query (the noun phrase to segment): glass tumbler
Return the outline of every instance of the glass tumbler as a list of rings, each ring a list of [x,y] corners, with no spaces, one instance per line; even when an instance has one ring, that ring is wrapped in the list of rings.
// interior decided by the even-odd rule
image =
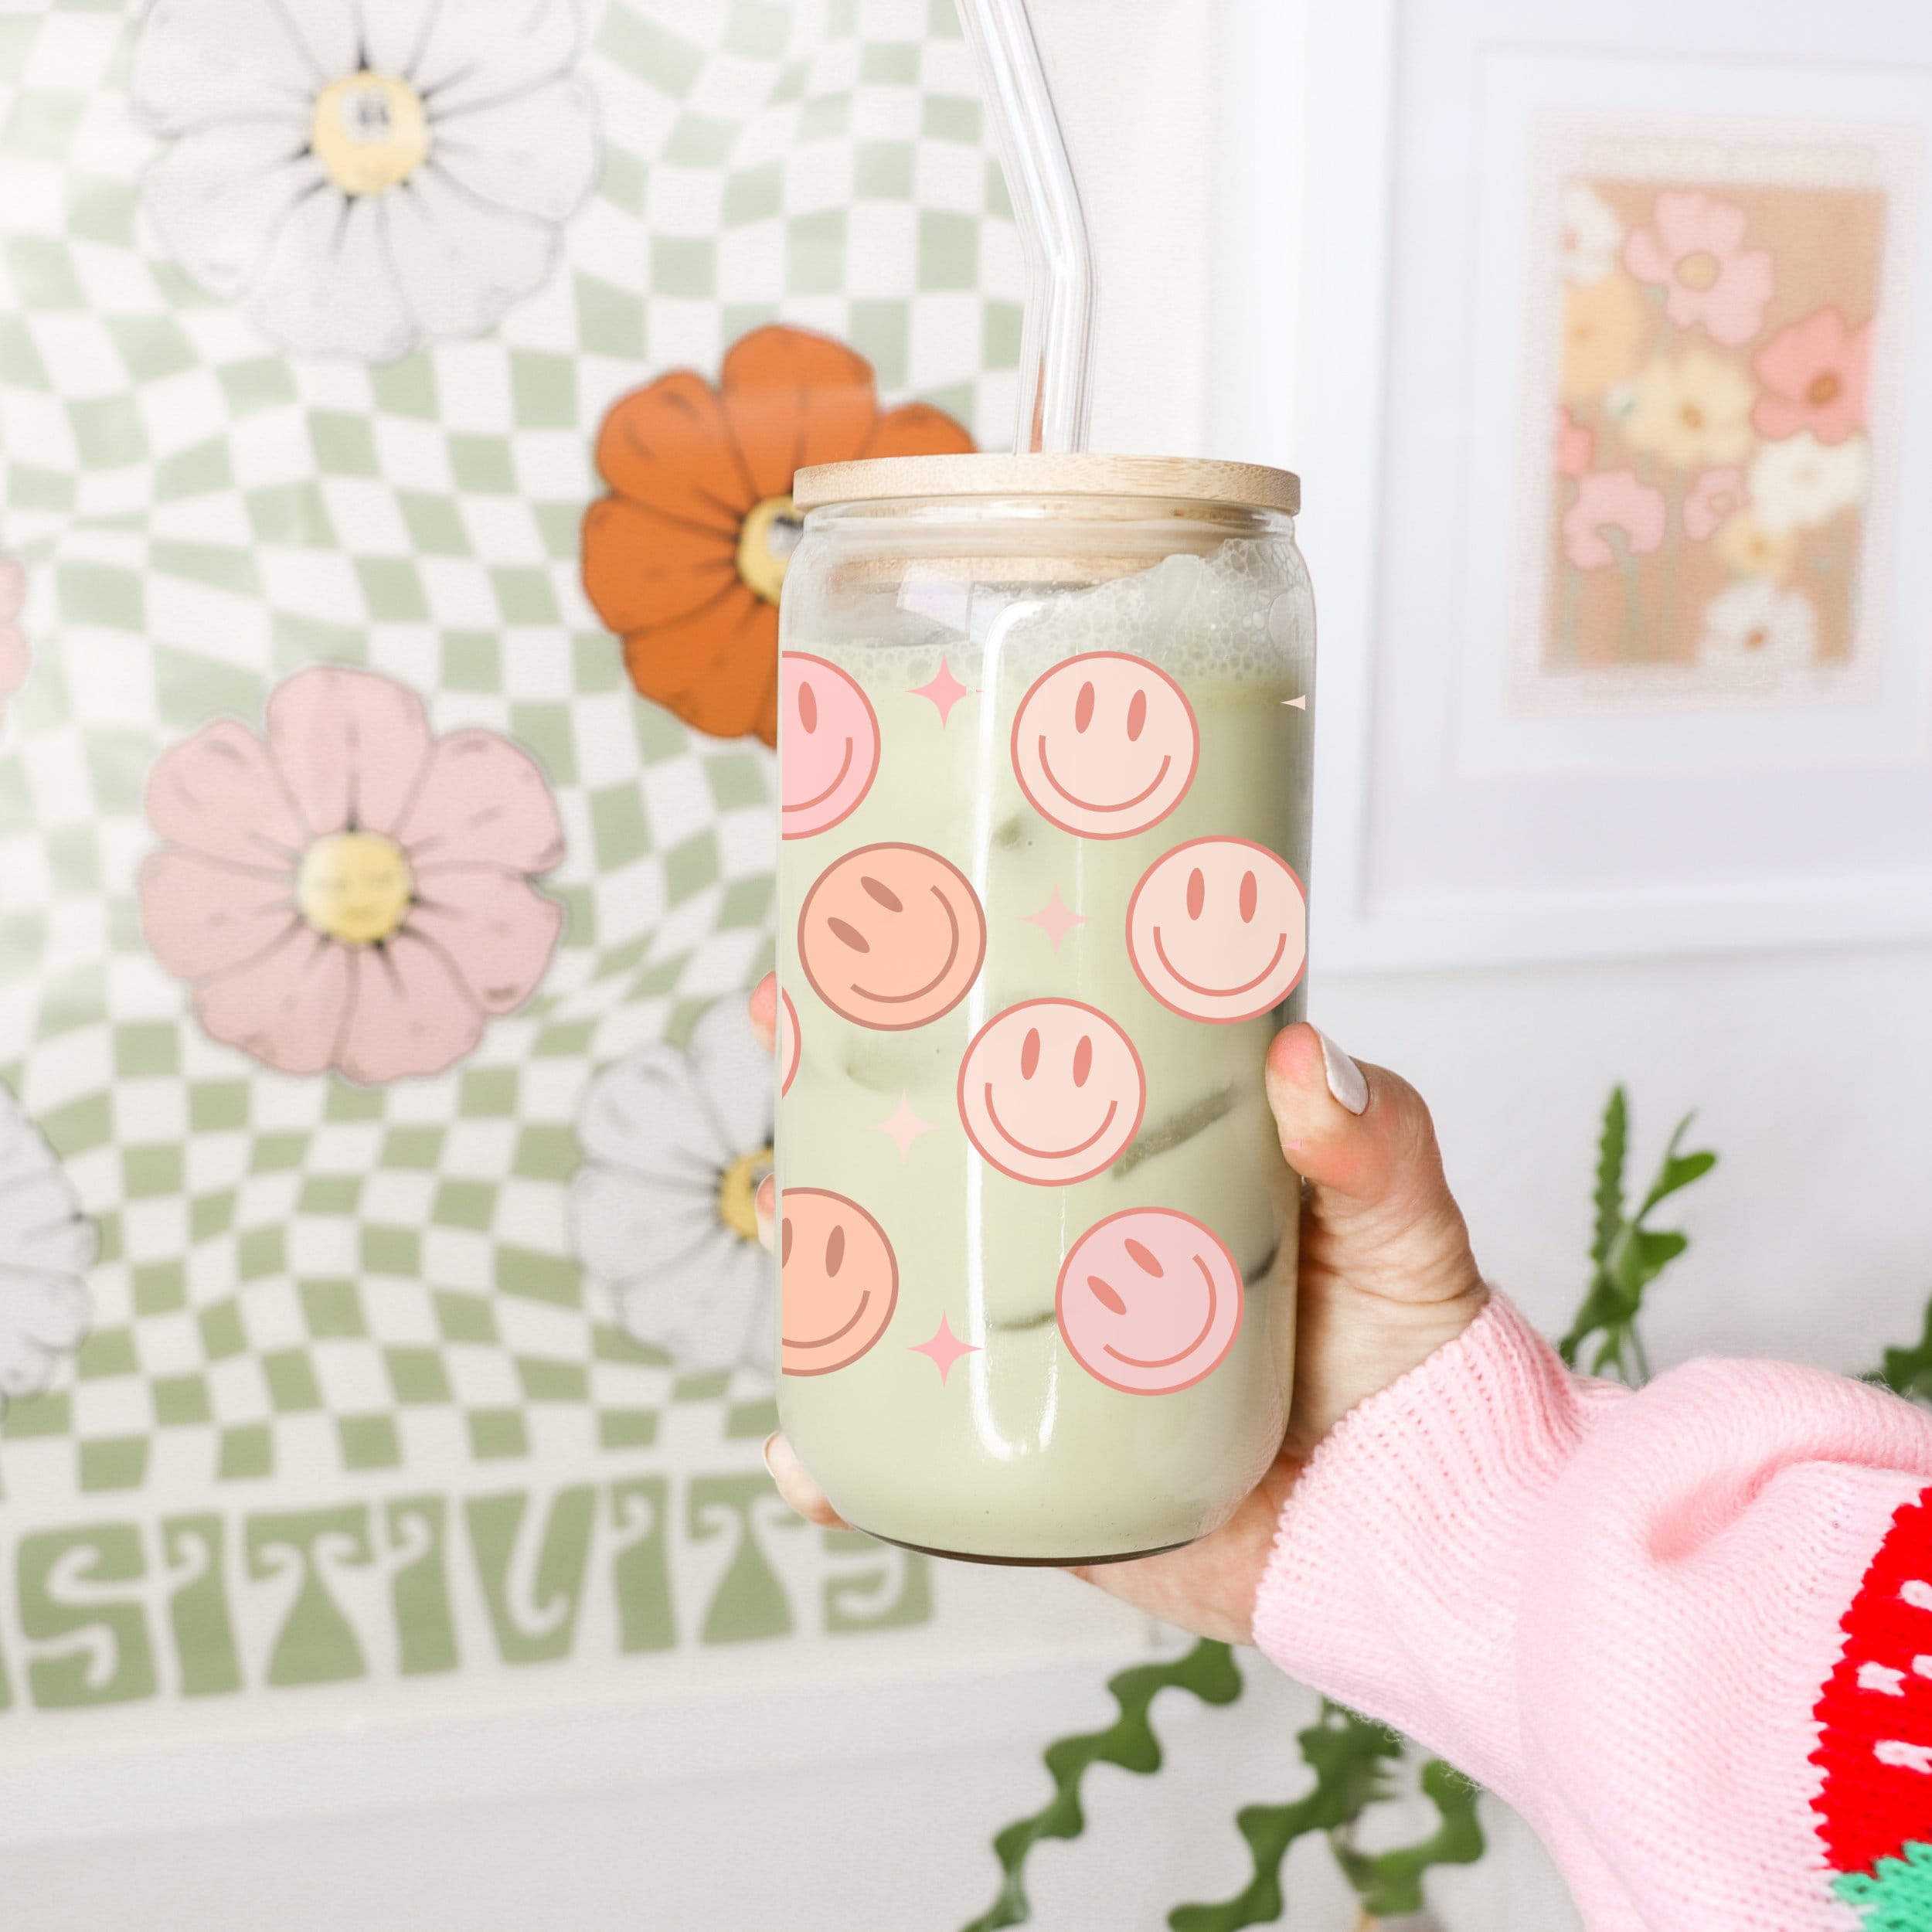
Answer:
[[[1263,1092],[1267,1044],[1303,1002],[1314,621],[1310,582],[1294,538],[1296,478],[1252,466],[1087,454],[876,459],[801,471],[794,497],[807,515],[783,589],[781,625],[778,1128],[781,1419],[801,1458],[846,1519],[879,1537],[943,1555],[1038,1564],[1107,1560],[1183,1544],[1221,1524],[1271,1461],[1283,1433],[1292,1374],[1298,1185],[1284,1164]]]

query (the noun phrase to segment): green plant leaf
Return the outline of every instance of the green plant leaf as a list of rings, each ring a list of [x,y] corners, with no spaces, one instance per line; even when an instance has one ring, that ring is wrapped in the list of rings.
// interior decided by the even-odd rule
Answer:
[[[1634,1217],[1624,1214],[1623,1179],[1628,1146],[1628,1112],[1626,1094],[1620,1084],[1611,1094],[1604,1117],[1595,1191],[1590,1279],[1570,1330],[1557,1345],[1565,1364],[1574,1368],[1586,1343],[1598,1338],[1590,1366],[1593,1373],[1613,1373],[1628,1383],[1647,1381],[1650,1370],[1639,1328],[1647,1289],[1689,1247],[1689,1237],[1680,1231],[1648,1228],[1646,1219],[1660,1202],[1708,1174],[1717,1160],[1709,1151],[1679,1151],[1693,1117],[1686,1115],[1672,1134],[1659,1167]]]
[[[1403,1742],[1384,1727],[1325,1700],[1318,1723],[1297,1734],[1302,1756],[1315,1776],[1315,1787],[1301,1798],[1280,1806],[1247,1806],[1236,1815],[1236,1825],[1249,1846],[1254,1869],[1248,1884],[1231,1899],[1213,1903],[1189,1903],[1175,1907],[1168,1917],[1171,1932],[1237,1932],[1239,1928],[1277,1921],[1286,1906],[1280,1877],[1281,1863],[1294,1841],[1314,1832],[1332,1832],[1353,1824],[1369,1805],[1389,1795],[1389,1767],[1403,1756]]]
[[[1595,1195],[1595,1233],[1590,1251],[1591,1261],[1600,1267],[1605,1264],[1623,1219],[1624,1199],[1623,1185],[1628,1148],[1628,1107],[1626,1094],[1621,1084],[1614,1088],[1607,1104],[1600,1131]]]
[[[1380,1918],[1420,1912],[1424,1908],[1423,1881],[1429,1869],[1441,1865],[1473,1863],[1481,1858],[1487,1846],[1477,1813],[1478,1789],[1442,1760],[1430,1760],[1421,1768],[1420,1786],[1439,1814],[1438,1828],[1429,1838],[1417,1844],[1376,1854],[1364,1854],[1338,1838],[1334,1847],[1338,1864],[1357,1893],[1365,1913]]]
[[[1614,1267],[1614,1277],[1627,1304],[1621,1318],[1631,1321],[1640,1313],[1642,1291],[1689,1247],[1689,1237],[1679,1231],[1651,1231],[1633,1226],[1617,1246]]]
[[[1927,1301],[1922,1337],[1916,1345],[1908,1347],[1888,1348],[1885,1350],[1881,1368],[1868,1374],[1865,1379],[1903,1396],[1932,1403],[1932,1301]]]
[[[1228,1645],[1204,1639],[1175,1662],[1137,1666],[1117,1674],[1107,1683],[1119,1713],[1114,1723],[1104,1731],[1070,1736],[1047,1746],[1043,1760],[1054,1784],[1054,1797],[1042,1810],[1004,1828],[995,1837],[993,1848],[1004,1873],[1001,1890],[988,1910],[964,1928],[964,1932],[992,1932],[1028,1922],[1031,1913],[1024,1886],[1025,1859],[1042,1838],[1074,1838],[1086,1828],[1079,1787],[1087,1770],[1095,1763],[1109,1763],[1141,1775],[1158,1770],[1163,1760],[1160,1745],[1148,1720],[1149,1707],[1158,1692],[1168,1687],[1187,1690],[1210,1706],[1230,1704],[1240,1696],[1243,1682]]]
[[[1682,1138],[1691,1125],[1695,1114],[1685,1114],[1672,1134],[1658,1175],[1634,1219],[1641,1224],[1652,1209],[1670,1195],[1694,1182],[1715,1166],[1718,1158],[1715,1152],[1706,1150],[1682,1155],[1677,1151]]]

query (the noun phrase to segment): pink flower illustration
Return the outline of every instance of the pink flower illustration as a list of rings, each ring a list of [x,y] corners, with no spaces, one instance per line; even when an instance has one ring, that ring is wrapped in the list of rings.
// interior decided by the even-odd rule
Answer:
[[[1650,226],[1631,233],[1623,254],[1626,266],[1638,280],[1667,288],[1666,313],[1681,328],[1701,323],[1715,341],[1730,345],[1743,343],[1758,331],[1774,285],[1770,253],[1741,247],[1747,219],[1743,209],[1695,190],[1665,190],[1658,194]]]
[[[1566,408],[1559,406],[1556,413],[1556,460],[1558,473],[1565,478],[1578,478],[1587,470],[1594,454],[1594,438],[1590,428],[1574,422]]]
[[[1734,465],[1708,469],[1699,476],[1684,500],[1682,519],[1686,532],[1695,541],[1705,541],[1745,502],[1746,492],[1743,471]]]
[[[1621,532],[1631,556],[1655,553],[1662,545],[1667,520],[1665,499],[1660,490],[1641,482],[1633,471],[1594,471],[1580,479],[1577,500],[1563,516],[1562,534],[1565,553],[1570,563],[1580,570],[1600,568],[1616,562],[1616,553],[1604,533],[1611,529]]]
[[[26,585],[25,569],[15,560],[0,556],[0,700],[17,693],[25,682],[32,655],[24,636],[15,621],[24,603]]]
[[[1752,420],[1766,438],[1781,439],[1808,430],[1823,444],[1840,444],[1866,424],[1871,332],[1869,325],[1852,331],[1835,308],[1826,307],[1779,332],[1753,359],[1753,369],[1767,391],[1754,406]]]
[[[143,862],[138,886],[144,933],[161,963],[189,983],[206,1031],[286,1073],[315,1074],[330,1067],[368,1084],[440,1072],[475,1046],[488,1016],[512,1011],[529,997],[545,973],[563,925],[563,909],[529,882],[560,861],[564,845],[557,808],[533,758],[505,738],[479,729],[434,737],[417,695],[386,676],[320,665],[291,675],[270,696],[263,738],[234,719],[219,720],[162,754],[148,777],[146,812],[165,845]]]

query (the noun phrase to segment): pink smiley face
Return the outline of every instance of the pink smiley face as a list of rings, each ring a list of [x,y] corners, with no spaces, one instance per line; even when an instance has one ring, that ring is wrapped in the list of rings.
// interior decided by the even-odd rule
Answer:
[[[877,770],[880,740],[876,713],[862,689],[847,673],[821,658],[789,651],[781,655],[780,702],[783,735],[781,764],[782,835],[787,839],[814,835],[840,823],[859,806],[871,786]]]
[[[1240,1270],[1226,1247],[1203,1223],[1175,1210],[1137,1208],[1117,1213],[1094,1225],[1076,1243],[1063,1264],[1056,1295],[1060,1332],[1077,1362],[1100,1382],[1128,1394],[1155,1395],[1182,1389],[1213,1372],[1232,1349],[1243,1321],[1244,1291]]]
[[[1079,836],[1101,840],[1126,837],[1154,825],[1174,810],[1191,784],[1199,760],[1199,731],[1189,701],[1172,677],[1142,658],[1124,652],[1087,653],[1054,667],[1036,681],[1023,696],[1015,718],[1011,750],[1016,777],[1029,801],[1051,823]]]
[[[795,1009],[787,993],[780,990],[777,1032],[777,1062],[780,1080],[780,1097],[788,1094],[797,1074],[800,1055],[798,1025]]]
[[[1070,999],[1042,998],[1019,1003],[995,1016],[973,1038],[962,1060],[957,1084],[958,1108],[969,1139],[988,1163],[1013,1179],[1037,1185],[1064,1186],[1100,1173],[1124,1151],[1139,1128],[1145,1104],[1145,1080],[1140,1058],[1125,1032],[1099,1009]]]
[[[1256,1018],[1279,1004],[1301,980],[1306,960],[1306,900],[1300,878],[1274,852],[1252,841],[1209,836],[1172,849],[1148,868],[1136,886],[1127,912],[1127,944],[1135,971],[1153,998],[1182,1015],[1220,1024]]]

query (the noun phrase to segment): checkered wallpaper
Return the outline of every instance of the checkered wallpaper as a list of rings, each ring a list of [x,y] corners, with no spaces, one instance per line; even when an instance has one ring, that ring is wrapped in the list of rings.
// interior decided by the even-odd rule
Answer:
[[[1009,421],[1019,329],[1019,251],[950,0],[617,0],[585,12],[580,73],[596,96],[603,160],[594,191],[565,225],[553,273],[489,331],[375,366],[298,356],[172,260],[141,200],[141,174],[165,147],[131,110],[128,87],[143,20],[116,0],[48,0],[0,16],[0,553],[23,565],[31,671],[0,732],[0,1081],[53,1153],[97,1240],[89,1333],[0,1418],[0,1546],[107,1520],[133,1526],[158,1566],[164,1520],[447,1492],[454,1497],[640,1477],[738,1481],[774,1420],[768,1379],[747,1366],[700,1373],[628,1336],[573,1254],[568,1206],[585,1094],[604,1069],[686,1032],[707,1005],[750,984],[770,956],[772,760],[757,743],[709,741],[635,696],[577,580],[596,426],[614,400],[673,366],[714,372],[736,335],[774,318],[838,335],[872,359],[886,402],[920,395],[995,440]],[[568,851],[536,886],[566,905],[565,930],[538,991],[444,1074],[374,1087],[280,1074],[199,1029],[188,992],[144,944],[134,879],[158,839],[143,811],[145,778],[158,754],[223,715],[259,733],[270,691],[318,661],[369,667],[421,694],[437,733],[482,726],[533,753],[560,807]],[[27,1715],[39,1634],[0,1560],[0,1721]],[[794,1576],[787,1607],[680,1611],[677,1645],[813,1627]],[[670,1585],[704,1512],[663,1504]],[[760,1504],[740,1500],[750,1563]]]

